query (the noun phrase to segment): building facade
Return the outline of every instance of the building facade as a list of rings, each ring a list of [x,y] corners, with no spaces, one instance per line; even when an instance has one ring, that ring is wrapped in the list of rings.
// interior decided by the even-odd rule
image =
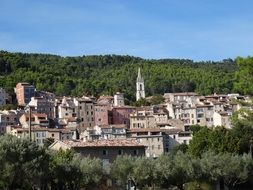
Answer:
[[[35,96],[35,88],[34,86],[29,84],[30,83],[18,83],[16,86],[15,91],[18,105],[20,106],[24,106],[28,104],[30,102],[31,98]]]

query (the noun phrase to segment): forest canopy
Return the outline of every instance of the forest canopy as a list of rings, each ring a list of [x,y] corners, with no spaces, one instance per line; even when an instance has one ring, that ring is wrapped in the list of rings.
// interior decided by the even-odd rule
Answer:
[[[118,91],[123,92],[128,100],[135,101],[135,85],[138,67],[140,67],[145,81],[145,89],[147,95],[162,94],[166,92],[196,92],[201,94],[224,93],[233,92],[234,76],[237,67],[233,59],[228,59],[218,62],[206,61],[208,62],[196,62],[186,59],[170,59],[150,60],[137,57],[128,56],[108,55],[65,57],[54,55],[45,54],[19,53],[12,53],[4,51],[0,51],[0,86],[11,92],[18,82],[28,82],[36,86],[36,90],[43,90],[53,92],[57,95],[71,95],[75,96],[86,95],[92,95],[96,96],[104,94],[111,95]]]

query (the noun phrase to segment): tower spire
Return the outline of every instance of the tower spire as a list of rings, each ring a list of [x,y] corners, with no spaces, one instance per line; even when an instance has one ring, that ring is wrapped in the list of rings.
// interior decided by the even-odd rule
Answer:
[[[138,78],[141,78],[140,66],[138,69]]]
[[[138,69],[138,74],[136,82],[136,99],[137,101],[142,98],[145,98],[145,93],[144,84],[144,80],[142,76],[141,77],[141,72],[139,67]]]

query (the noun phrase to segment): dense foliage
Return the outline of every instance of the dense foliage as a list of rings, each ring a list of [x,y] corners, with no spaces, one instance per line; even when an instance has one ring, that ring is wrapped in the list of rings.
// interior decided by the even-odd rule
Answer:
[[[156,159],[140,157],[138,158],[124,155],[117,158],[107,169],[103,168],[101,160],[82,156],[74,153],[70,150],[54,152],[38,146],[34,143],[26,139],[20,139],[13,136],[2,136],[0,139],[0,189],[39,189],[43,190],[52,189],[60,190],[75,189],[125,189],[128,182],[131,181],[139,189],[143,189],[147,187],[152,187],[152,189],[166,189],[176,187],[179,189],[188,189],[187,186],[193,182],[197,182],[198,186],[204,181],[211,187],[216,184],[225,184],[226,186],[234,188],[239,184],[248,182],[252,179],[253,163],[251,156],[245,154],[239,155],[228,153],[221,153],[217,154],[209,151],[202,154],[201,157],[195,157],[189,154],[179,151],[174,154],[163,155]],[[113,187],[106,185],[108,180],[112,181]],[[193,189],[198,189],[194,186]]]
[[[99,56],[60,57],[55,55],[41,54],[11,53],[4,51],[0,51],[0,86],[5,88],[11,91],[18,81],[28,82],[36,86],[37,90],[45,90],[54,92],[58,95],[79,95],[88,94],[92,95],[107,94],[112,94],[118,91],[125,93],[125,96],[131,101],[135,100],[135,84],[138,67],[140,67],[145,80],[146,95],[162,94],[165,92],[177,92],[194,91],[203,94],[210,94],[215,92],[220,93],[227,93],[232,91],[233,85],[234,73],[236,69],[236,65],[233,60],[228,59],[221,62],[194,62],[190,60],[181,59],[148,60],[135,57],[111,55]]]
[[[236,78],[235,89],[236,89],[244,94],[246,94],[253,95],[253,61],[253,57],[241,58],[243,57],[238,57],[236,60],[237,65],[239,69],[238,70],[236,73]]]

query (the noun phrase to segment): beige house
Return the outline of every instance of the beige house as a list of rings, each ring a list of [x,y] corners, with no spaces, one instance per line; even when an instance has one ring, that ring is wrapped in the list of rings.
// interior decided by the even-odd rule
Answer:
[[[145,153],[146,157],[154,157],[154,158],[158,157],[164,153],[165,149],[165,144],[164,140],[165,136],[164,135],[160,129],[151,128],[147,128],[145,129],[132,129],[127,132],[127,137],[130,138],[135,139],[139,142],[147,147]]]
[[[166,102],[178,102],[183,101],[190,102],[195,100],[198,96],[198,94],[193,92],[184,92],[182,93],[165,93],[164,96]]]
[[[9,110],[3,110],[5,111],[0,111],[0,134],[5,134],[6,132],[6,126],[11,125],[17,125],[18,123],[18,115],[17,111],[13,110],[7,111]]]
[[[130,127],[131,129],[138,128],[155,128],[156,126],[155,122],[155,118],[152,113],[151,111],[141,110],[142,111],[137,110],[131,114],[130,115]]]
[[[141,144],[137,141],[133,139],[110,139],[105,140],[101,140],[87,141],[85,142],[80,140],[70,141],[72,140],[64,141],[56,141],[49,147],[54,150],[58,150],[63,149],[63,150],[70,149],[74,150],[75,152],[79,153],[84,156],[89,156],[93,158],[97,158],[101,159],[103,164],[106,165],[107,163],[111,163],[113,161],[118,157],[116,156],[124,155],[128,155],[137,157],[146,155],[145,154],[145,146]]]
[[[218,126],[224,126],[226,128],[230,129],[232,126],[229,113],[225,112],[214,112],[213,119],[213,123],[215,127]]]
[[[198,104],[200,105],[196,105],[197,119],[197,124],[203,126],[212,127],[213,125],[213,118],[214,110],[213,105],[202,105]]]
[[[166,152],[170,152],[176,145],[183,144],[189,144],[192,138],[192,133],[189,131],[183,131],[179,129],[168,129],[170,130],[166,130],[162,131],[166,134]]]
[[[36,144],[41,145],[43,145],[45,141],[49,138],[53,138],[55,140],[68,140],[73,139],[74,135],[75,137],[75,132],[74,130],[62,129],[49,128],[41,127],[32,127],[31,133],[32,139]],[[19,138],[29,138],[29,129],[27,128],[23,128],[19,126],[7,126],[6,130],[7,134],[10,134]]]
[[[95,126],[95,109],[94,102],[91,98],[87,97],[77,98],[71,98],[63,97],[62,101],[58,106],[57,110],[58,114],[57,113],[59,119],[74,117],[78,118],[80,130],[83,131],[88,127],[92,127]]]
[[[158,125],[167,123],[169,118],[168,119],[168,114],[167,110],[165,113],[164,108],[160,107],[153,106],[151,107],[146,107],[138,108],[137,110],[130,114],[130,129],[147,128],[157,128]]]
[[[49,121],[46,114],[44,113],[32,113],[31,116],[31,125],[34,126],[41,126],[48,127],[49,125]],[[29,127],[29,114],[27,113],[23,114],[19,119],[20,123],[22,126],[22,127],[27,128]]]

